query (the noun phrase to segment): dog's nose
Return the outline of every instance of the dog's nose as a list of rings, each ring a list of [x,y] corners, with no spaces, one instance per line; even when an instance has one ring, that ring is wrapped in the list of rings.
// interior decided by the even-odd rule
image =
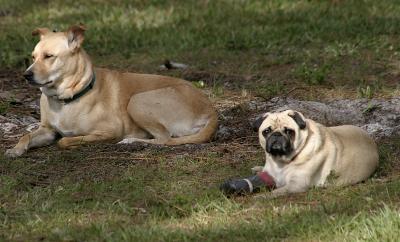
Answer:
[[[274,142],[271,148],[273,150],[281,150],[283,148],[281,143],[279,142]]]
[[[23,76],[26,80],[31,81],[33,78],[34,73],[33,72],[29,70],[30,71],[25,71],[23,74]]]

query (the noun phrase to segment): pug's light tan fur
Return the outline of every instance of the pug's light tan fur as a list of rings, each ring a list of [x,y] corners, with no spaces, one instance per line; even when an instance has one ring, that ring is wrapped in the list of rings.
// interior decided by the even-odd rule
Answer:
[[[62,136],[58,141],[59,147],[68,148],[88,143],[104,141],[129,143],[139,141],[157,144],[176,145],[188,143],[200,143],[210,141],[217,127],[217,115],[209,100],[201,92],[186,81],[170,77],[146,74],[123,73],[99,68],[94,68],[88,56],[81,46],[83,41],[85,28],[81,26],[71,26],[67,32],[52,32],[45,28],[36,29],[32,34],[41,36],[32,54],[34,62],[26,71],[33,73],[34,84],[41,86],[42,95],[40,100],[41,118],[41,124],[37,130],[22,137],[15,147],[6,151],[6,155],[13,157],[21,155],[31,148],[47,145],[55,142],[57,134]],[[81,97],[69,103],[65,104],[63,100],[73,97],[86,88],[93,79],[95,74],[95,80],[93,88]]]
[[[305,121],[306,127],[302,130],[293,118],[295,111],[291,110],[278,113],[268,113],[264,114],[265,119],[259,128],[259,140],[262,147],[266,148],[266,139],[262,133],[266,129],[270,127],[272,131],[280,131],[286,128],[294,129],[295,135],[292,141],[293,153],[287,156],[275,157],[266,152],[266,162],[264,167],[254,167],[253,171],[262,170],[268,172],[275,180],[277,189],[273,190],[269,195],[262,195],[260,196],[275,197],[292,193],[304,192],[314,186],[322,186],[333,185],[344,186],[360,182],[368,178],[375,170],[378,164],[378,153],[377,146],[367,133],[360,128],[355,126],[347,125],[332,127],[326,127],[309,119],[305,119],[301,113],[297,112],[301,118]]]

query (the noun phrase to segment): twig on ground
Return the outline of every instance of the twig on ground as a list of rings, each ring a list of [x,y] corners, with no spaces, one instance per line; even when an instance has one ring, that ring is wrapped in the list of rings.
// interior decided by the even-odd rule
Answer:
[[[101,156],[97,157],[90,157],[85,160],[90,160],[107,159],[126,159],[143,160],[151,160],[152,158],[136,157],[110,157],[104,156]]]
[[[303,87],[295,87],[293,88],[287,92],[287,93],[282,96],[285,100],[286,100],[289,95],[290,94],[295,91],[298,90],[302,90],[300,89],[307,90],[307,88]]]

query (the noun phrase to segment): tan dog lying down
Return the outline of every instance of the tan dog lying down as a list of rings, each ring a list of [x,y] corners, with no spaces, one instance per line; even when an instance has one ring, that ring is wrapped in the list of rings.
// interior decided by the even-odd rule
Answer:
[[[305,119],[301,113],[291,110],[278,113],[266,113],[256,122],[255,126],[258,130],[260,145],[265,150],[266,160],[264,167],[254,167],[253,171],[261,170],[266,172],[274,179],[277,189],[272,191],[271,196],[278,196],[290,193],[303,192],[314,186],[338,185],[340,186],[353,184],[367,179],[375,170],[378,164],[378,151],[375,143],[363,129],[350,125],[331,127],[326,127],[309,119]]]
[[[94,68],[88,56],[81,46],[84,39],[85,28],[81,26],[71,26],[67,32],[52,32],[45,28],[40,28],[32,32],[33,35],[40,35],[40,40],[32,53],[33,63],[24,74],[25,79],[31,84],[41,88],[42,94],[40,101],[41,117],[40,127],[35,131],[22,137],[15,147],[6,151],[6,155],[13,157],[21,155],[31,148],[48,145],[56,141],[57,136],[62,136],[58,141],[59,146],[65,148],[73,147],[83,144],[102,141],[127,143],[139,141],[157,144],[176,145],[188,143],[200,143],[210,141],[217,127],[217,115],[209,100],[201,92],[186,81],[170,77],[145,74],[122,73],[105,69]]]
[[[252,168],[253,172],[257,172],[255,176],[239,179],[229,180],[221,185],[221,189],[228,194],[236,194],[251,193],[266,185],[272,192],[261,196],[274,197],[306,191],[311,187],[333,185],[343,186],[360,182],[368,178],[375,170],[378,164],[378,151],[375,142],[359,127],[347,125],[332,127],[326,127],[309,119],[305,119],[301,113],[291,110],[275,113],[266,113],[256,120],[253,125],[254,130],[258,131],[259,141],[261,146],[265,152],[265,165]]]

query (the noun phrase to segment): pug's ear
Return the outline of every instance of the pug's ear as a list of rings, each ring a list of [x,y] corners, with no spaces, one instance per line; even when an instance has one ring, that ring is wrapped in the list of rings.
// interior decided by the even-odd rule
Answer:
[[[83,42],[84,38],[84,33],[86,29],[87,28],[83,25],[81,24],[79,25],[75,25],[70,27],[66,32],[68,40],[68,44],[72,51],[74,51],[78,50]]]
[[[52,32],[47,28],[38,28],[32,31],[32,36],[36,36],[39,35],[41,40],[46,34],[49,34],[47,33]]]
[[[251,125],[254,132],[258,132],[259,129],[261,125],[268,115],[267,113],[265,114],[264,114],[259,117],[253,121]]]
[[[298,112],[293,112],[293,114],[288,114],[290,117],[294,119],[294,120],[298,125],[300,129],[305,129],[306,127],[306,123],[304,119],[302,117]]]

